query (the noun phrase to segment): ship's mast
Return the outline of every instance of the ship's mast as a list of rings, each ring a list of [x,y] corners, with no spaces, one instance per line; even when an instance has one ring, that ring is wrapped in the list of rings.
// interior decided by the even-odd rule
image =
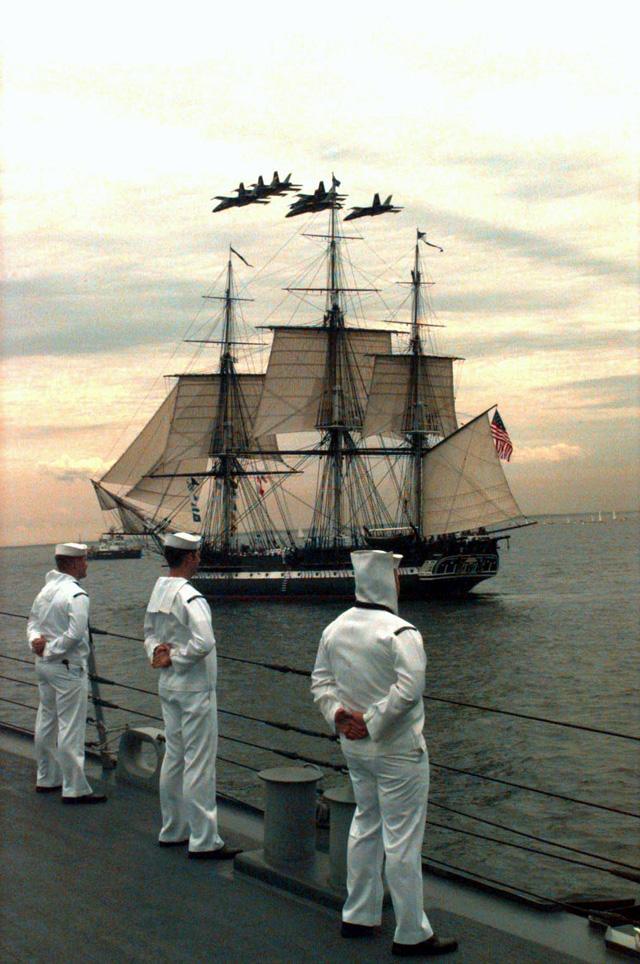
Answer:
[[[329,194],[329,233],[321,236],[328,240],[326,284],[324,288],[291,288],[290,291],[325,291],[326,299],[321,331],[326,332],[326,357],[322,393],[315,427],[322,435],[317,454],[323,462],[318,479],[314,512],[308,535],[308,548],[333,551],[338,556],[346,541],[356,546],[363,537],[363,524],[374,524],[385,517],[385,509],[377,492],[363,453],[358,448],[351,432],[360,430],[363,416],[357,388],[362,377],[358,370],[349,336],[351,329],[346,326],[343,300],[345,292],[362,292],[376,289],[345,286],[341,270],[340,245],[342,238],[338,211],[344,196],[337,194],[338,181],[332,176],[332,188]],[[345,540],[347,525],[351,528],[349,539]]]
[[[229,408],[230,381],[234,370],[234,361],[231,352],[233,317],[232,308],[233,304],[231,295],[233,273],[231,253],[230,251],[227,267],[227,282],[225,291],[223,335],[221,350],[220,363],[219,424],[221,428],[221,447],[219,452],[220,474],[222,485],[222,516],[221,549],[224,554],[230,551],[235,494],[236,496],[237,483],[232,474],[234,459],[230,456],[229,451],[233,442],[232,435],[232,425]]]
[[[419,238],[416,238],[414,265],[412,273],[412,303],[410,348],[411,354],[409,409],[409,436],[411,451],[412,484],[411,489],[412,506],[411,517],[419,538],[422,534],[421,529],[422,459],[425,448],[425,440],[422,428],[422,405],[420,391],[420,370],[422,350],[419,322],[421,311],[421,277],[419,255]]]
[[[262,549],[279,547],[274,525],[265,506],[260,499],[256,500],[248,485],[249,478],[274,474],[273,470],[245,468],[242,461],[251,446],[252,439],[247,407],[241,387],[242,376],[237,373],[233,347],[239,343],[235,337],[234,302],[252,300],[238,297],[234,292],[232,251],[230,247],[224,296],[205,296],[223,301],[222,336],[220,343],[218,404],[217,414],[211,429],[210,455],[214,461],[212,469],[208,474],[217,481],[207,506],[204,528],[205,542],[222,555],[232,554],[237,548],[237,515],[239,502],[242,498],[255,535],[260,533]]]
[[[333,544],[336,548],[342,544],[342,488],[344,449],[344,437],[342,403],[342,389],[338,369],[338,342],[340,331],[344,326],[344,317],[340,306],[338,288],[338,273],[336,227],[336,209],[335,204],[331,206],[329,256],[329,280],[328,307],[325,318],[325,324],[329,329],[328,357],[329,375],[332,380],[331,391],[331,423],[329,427],[330,442],[329,446],[333,478]]]

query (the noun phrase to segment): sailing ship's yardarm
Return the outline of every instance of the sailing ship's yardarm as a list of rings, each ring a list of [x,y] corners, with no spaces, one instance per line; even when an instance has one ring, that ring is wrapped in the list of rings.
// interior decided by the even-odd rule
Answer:
[[[101,508],[115,512],[126,531],[144,534],[159,547],[162,533],[184,529],[203,532],[203,566],[193,581],[207,596],[318,597],[349,596],[352,592],[351,550],[371,546],[403,552],[400,574],[404,596],[463,593],[498,571],[497,526],[523,518],[512,495],[492,439],[488,411],[459,427],[455,410],[453,365],[457,358],[432,354],[425,348],[422,275],[418,232],[411,275],[411,316],[407,351],[393,353],[391,327],[355,326],[346,314],[345,294],[361,289],[347,288],[340,255],[339,200],[329,207],[326,285],[289,291],[324,292],[326,307],[317,325],[272,325],[273,340],[265,373],[238,371],[237,351],[247,344],[237,339],[235,286],[231,250],[229,256],[216,370],[197,374],[180,374],[162,405],[125,452],[94,486]],[[312,432],[316,441],[301,448],[300,434]],[[302,535],[300,505],[309,506]]]

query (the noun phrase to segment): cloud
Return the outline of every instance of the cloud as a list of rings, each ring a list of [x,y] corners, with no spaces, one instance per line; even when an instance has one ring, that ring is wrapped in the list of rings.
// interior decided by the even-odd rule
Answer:
[[[595,407],[610,409],[631,409],[640,402],[640,382],[636,373],[580,379],[573,381],[564,381],[554,385],[547,386],[546,390],[562,397],[563,408],[568,409],[574,408]]]
[[[468,290],[459,294],[444,293],[440,298],[438,306],[438,313],[491,314],[513,314],[523,311],[544,311],[572,307],[576,304],[573,292],[564,290],[506,289],[498,288],[492,291],[482,290]]]
[[[561,329],[556,325],[537,330],[513,328],[509,330],[493,334],[485,332],[476,334],[466,330],[464,338],[463,351],[464,356],[470,358],[491,357],[500,358],[530,355],[541,353],[548,354],[571,353],[586,349],[590,351],[601,350],[616,351],[628,348],[630,340],[629,329],[619,328],[604,330],[572,325]],[[573,383],[563,383],[566,391]]]
[[[75,460],[67,455],[48,463],[40,463],[39,468],[40,472],[50,475],[62,482],[73,482],[97,477],[105,472],[110,464],[99,458],[80,459]]]
[[[509,226],[477,217],[459,214],[454,211],[416,205],[415,209],[424,223],[433,223],[436,219],[448,233],[458,233],[476,242],[486,243],[502,251],[508,251],[548,265],[559,265],[580,274],[610,276],[625,284],[632,285],[637,283],[637,268],[634,260],[630,259],[628,264],[621,260],[591,256],[576,244],[567,243],[552,234],[546,235]]]
[[[547,446],[521,447],[514,454],[514,460],[520,463],[552,462],[554,463],[583,458],[585,453],[581,446],[564,443],[557,443]]]
[[[606,165],[607,157],[601,157],[595,166],[593,155],[589,153],[581,155],[544,152],[538,155],[527,152],[498,152],[494,153],[472,153],[450,154],[446,159],[448,163],[470,168],[477,172],[503,178],[506,184],[501,193],[506,196],[526,201],[558,200],[586,195],[613,194],[621,199],[625,197],[622,188],[624,180],[612,164]]]

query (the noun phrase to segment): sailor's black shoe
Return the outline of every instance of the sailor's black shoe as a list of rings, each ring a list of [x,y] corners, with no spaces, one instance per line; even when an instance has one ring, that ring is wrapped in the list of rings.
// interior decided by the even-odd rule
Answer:
[[[242,852],[241,848],[235,848],[229,847],[225,844],[222,848],[206,851],[188,851],[188,857],[192,859],[205,860],[231,860],[238,854]]]
[[[44,794],[49,793],[60,792],[62,788],[62,785],[52,786],[46,786],[36,785],[35,790],[36,793],[42,793]]]
[[[394,956],[417,957],[427,957],[445,954],[455,951],[458,947],[457,940],[449,938],[440,938],[434,934],[431,938],[414,945],[395,943],[392,944],[392,953]]]
[[[342,920],[341,929],[341,936],[345,938],[363,938],[375,936],[377,928],[372,925],[365,925],[343,921]]]
[[[184,846],[189,843],[189,837],[184,839],[175,841],[158,841],[158,846],[165,848]]]
[[[107,799],[106,795],[91,793],[75,797],[62,797],[62,803],[70,805],[87,805],[105,803]]]

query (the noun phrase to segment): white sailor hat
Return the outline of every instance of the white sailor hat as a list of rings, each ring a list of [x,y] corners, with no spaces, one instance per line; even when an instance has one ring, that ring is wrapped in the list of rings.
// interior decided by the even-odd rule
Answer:
[[[398,569],[403,558],[403,555],[394,553],[393,552],[394,568],[396,570]]]
[[[201,540],[201,536],[183,532],[177,533],[170,533],[164,537],[164,546],[189,551],[196,551],[200,546]]]
[[[82,557],[87,555],[88,548],[86,544],[74,543],[67,543],[63,544],[56,544],[54,556],[73,557]]]

